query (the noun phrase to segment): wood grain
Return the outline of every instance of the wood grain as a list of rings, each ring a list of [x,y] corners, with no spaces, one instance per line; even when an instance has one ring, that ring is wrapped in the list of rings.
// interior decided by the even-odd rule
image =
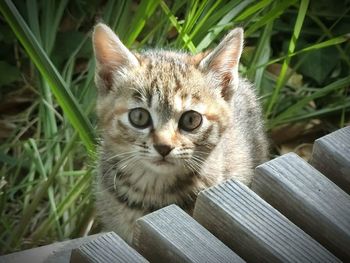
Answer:
[[[246,186],[236,181],[230,180],[222,184],[208,189],[200,193],[196,203],[193,217],[244,259],[250,262],[335,262],[340,261],[329,252],[280,213],[262,199],[255,193]]]
[[[225,245],[211,234],[203,227],[181,209],[175,205],[171,205],[162,209],[145,216],[137,221],[134,236],[133,244],[139,252],[152,262],[195,262],[199,263],[208,262],[245,262],[240,258]]]
[[[114,232],[110,232],[104,234],[97,238],[87,243],[72,251],[70,262],[73,263],[94,263],[92,262],[101,263],[109,263],[114,262],[118,263],[139,262],[149,262],[142,257],[139,253],[132,248],[116,234]]]
[[[103,234],[97,234],[93,235],[75,239],[56,243],[22,251],[9,254],[8,255],[0,256],[0,263],[45,263],[54,263],[69,262],[70,257],[72,249],[78,248],[80,246],[97,238]]]
[[[310,163],[318,170],[325,175],[345,191],[350,194],[350,126],[349,126],[342,129],[338,130],[315,141],[313,148],[312,157]]]
[[[256,168],[256,174],[253,180],[252,189],[297,225],[340,258],[344,260],[350,260],[350,197],[335,184],[294,153],[290,153],[277,158],[273,160],[261,165]]]

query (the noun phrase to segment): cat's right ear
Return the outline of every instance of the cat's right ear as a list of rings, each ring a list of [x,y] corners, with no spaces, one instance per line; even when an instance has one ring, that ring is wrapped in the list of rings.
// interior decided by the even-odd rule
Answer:
[[[104,93],[108,93],[112,89],[115,78],[118,74],[118,73],[126,70],[131,67],[134,67],[139,65],[137,58],[126,48],[114,32],[105,24],[100,23],[95,26],[93,33],[93,44],[96,61],[96,83],[98,88],[100,92]]]
[[[230,100],[232,96],[234,91],[234,87],[238,85],[238,73],[239,61],[242,53],[243,45],[243,28],[236,28],[228,33],[215,49],[207,54],[207,56],[204,52],[204,57],[200,54],[195,56],[199,68],[205,72],[210,72],[214,74],[215,79],[219,80],[222,95],[225,100]]]

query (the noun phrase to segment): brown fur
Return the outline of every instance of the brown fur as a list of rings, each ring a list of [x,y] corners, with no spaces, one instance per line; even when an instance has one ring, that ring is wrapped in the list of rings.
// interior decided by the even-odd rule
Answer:
[[[100,24],[94,30],[94,47],[97,61],[96,74],[96,82],[99,92],[97,111],[102,138],[100,164],[100,170],[96,182],[97,211],[106,229],[115,231],[129,242],[131,242],[134,223],[141,216],[167,205],[175,203],[191,214],[196,197],[200,191],[230,178],[238,179],[249,186],[253,173],[253,168],[267,158],[267,145],[260,115],[261,111],[255,95],[249,83],[238,77],[238,65],[243,43],[243,31],[240,29],[232,30],[214,50],[194,56],[179,52],[159,50],[151,50],[133,54],[127,49],[107,26]],[[128,118],[128,112],[137,108],[144,108],[152,118],[151,124],[145,128],[136,128]],[[200,114],[203,122],[193,131],[185,131],[180,124],[181,118],[191,110]],[[157,145],[171,150],[164,158],[157,150]]]

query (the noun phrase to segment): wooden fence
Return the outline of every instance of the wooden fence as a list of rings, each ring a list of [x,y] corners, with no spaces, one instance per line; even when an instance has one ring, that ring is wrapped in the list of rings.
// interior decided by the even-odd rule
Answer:
[[[0,257],[0,262],[69,262],[73,263],[86,262],[242,262],[350,262],[350,126],[316,140],[310,164],[293,153],[287,154],[265,163],[257,167],[251,189],[236,181],[230,180],[201,192],[197,198],[193,219],[174,204],[143,217],[137,221],[132,248],[113,232],[100,234],[15,253]]]

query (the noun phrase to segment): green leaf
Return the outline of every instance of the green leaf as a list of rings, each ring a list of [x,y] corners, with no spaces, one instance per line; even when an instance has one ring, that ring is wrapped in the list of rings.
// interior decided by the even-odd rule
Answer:
[[[300,73],[313,79],[319,84],[321,84],[328,78],[330,73],[335,67],[339,61],[339,53],[336,48],[332,47],[328,47],[330,48],[325,48],[321,50],[316,50],[308,53],[305,58],[303,62],[299,68],[299,73]]]

